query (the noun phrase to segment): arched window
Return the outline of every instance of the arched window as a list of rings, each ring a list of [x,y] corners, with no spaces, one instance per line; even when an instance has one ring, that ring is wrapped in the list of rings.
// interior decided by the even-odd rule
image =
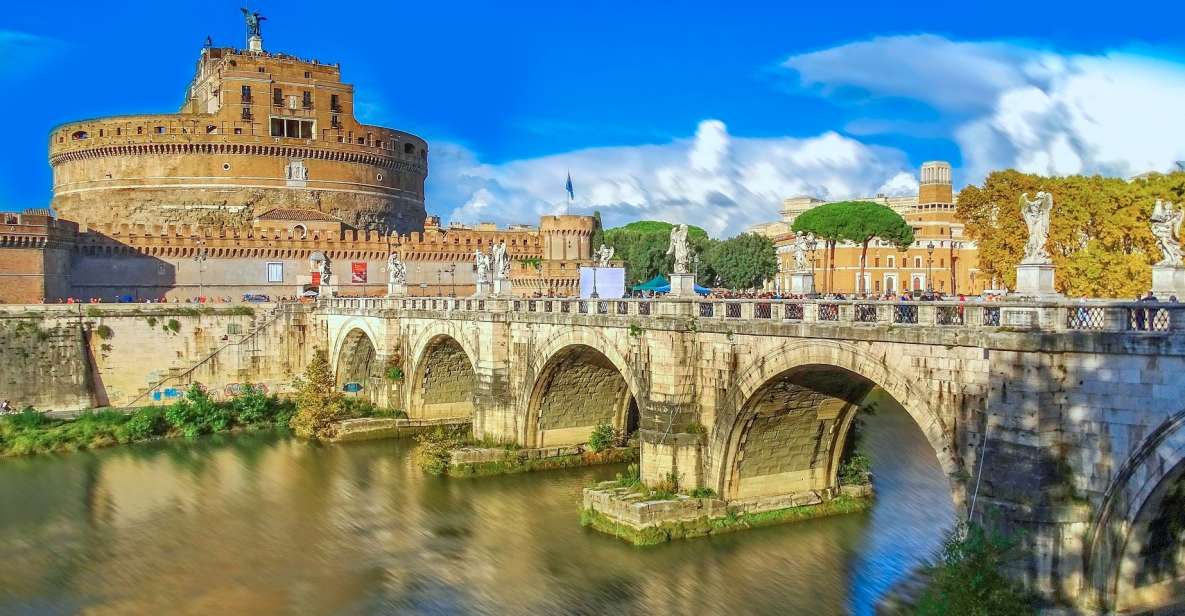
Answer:
[[[308,235],[307,227],[302,224],[296,224],[293,229],[299,240],[300,239],[306,239]]]
[[[410,143],[406,143],[405,145],[404,143],[404,153],[408,154],[412,154],[415,150],[414,145]]]
[[[81,131],[76,131],[70,136],[74,140],[83,140],[89,138],[88,132],[79,130]]]

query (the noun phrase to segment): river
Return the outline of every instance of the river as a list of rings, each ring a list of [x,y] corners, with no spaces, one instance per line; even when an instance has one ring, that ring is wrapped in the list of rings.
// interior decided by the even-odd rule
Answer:
[[[581,487],[623,470],[612,466],[477,479],[425,477],[413,464],[411,441],[382,441],[341,445],[316,445],[269,433],[163,441],[85,453],[0,460],[0,613],[172,614],[275,613],[320,614],[420,613],[429,614],[867,614],[885,589],[939,545],[955,514],[934,454],[906,414],[883,403],[865,422],[863,446],[873,460],[877,501],[869,512],[638,549],[578,525]]]

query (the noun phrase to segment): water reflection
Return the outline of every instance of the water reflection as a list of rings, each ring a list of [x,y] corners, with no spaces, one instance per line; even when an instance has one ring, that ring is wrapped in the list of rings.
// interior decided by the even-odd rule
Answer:
[[[884,405],[867,423],[864,442],[874,462],[879,500],[871,512],[637,550],[577,525],[580,488],[621,469],[605,467],[480,480],[442,480],[425,477],[414,467],[406,440],[323,447],[269,435],[243,435],[190,442],[167,442],[84,454],[0,461],[0,612],[175,613],[545,613],[549,614],[636,613],[828,614],[869,613],[874,598],[941,540],[939,529],[950,522],[952,506],[934,455],[907,416]]]

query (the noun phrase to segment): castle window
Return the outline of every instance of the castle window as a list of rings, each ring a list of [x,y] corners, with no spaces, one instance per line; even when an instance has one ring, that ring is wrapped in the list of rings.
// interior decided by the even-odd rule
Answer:
[[[258,73],[262,73],[266,72],[266,71],[265,67],[261,66],[257,68]]]
[[[408,143],[404,145],[404,153],[409,154],[410,154],[414,153],[415,149],[413,144],[409,143]]]
[[[282,89],[278,88],[273,88],[273,105],[278,106],[283,106],[283,96]]]
[[[331,117],[331,128],[341,128],[340,120],[338,115],[334,114]]]
[[[331,102],[330,106],[332,111],[336,112],[340,112],[341,108],[339,99],[339,95],[335,94],[331,94]]]
[[[306,78],[306,79],[311,77],[311,72],[307,71],[305,71],[304,74],[304,78]]]
[[[241,118],[245,120],[251,120],[253,116],[252,115],[250,106],[244,106],[242,109]]]
[[[83,140],[89,137],[88,133],[84,131],[76,131],[70,136],[74,140]]]
[[[426,150],[421,149],[420,152],[420,156],[422,160],[426,160],[427,155]]]
[[[118,127],[117,128],[117,136],[123,135],[122,134],[122,128]]]
[[[247,85],[243,85],[241,88],[241,96],[242,102],[247,103],[251,102],[252,97],[251,92],[251,87]]]
[[[305,90],[302,95],[302,104],[303,108],[307,109],[311,109],[313,106],[313,101],[311,92]]]
[[[225,162],[224,164],[223,162],[222,168],[224,171],[228,171],[232,168],[229,162]]]
[[[237,135],[241,135],[242,133],[242,128],[237,128],[237,127],[232,131]]]
[[[156,126],[153,131],[157,134],[162,134],[166,133],[166,127],[162,126]]]
[[[382,180],[383,182],[384,177],[382,173],[378,173],[380,174],[377,174],[377,181],[381,182]]]
[[[365,144],[365,138],[363,137],[358,137],[357,139],[357,143],[360,144]]]
[[[99,134],[100,137],[103,137],[104,135],[104,129],[100,129]]]
[[[383,141],[381,140],[376,140],[373,145],[377,148],[382,148],[383,146]]]
[[[284,136],[284,120],[280,118],[272,118],[270,122],[271,130],[271,136],[276,137],[280,137]]]
[[[206,134],[216,134],[217,132],[217,126],[215,125],[207,125],[206,130]]]

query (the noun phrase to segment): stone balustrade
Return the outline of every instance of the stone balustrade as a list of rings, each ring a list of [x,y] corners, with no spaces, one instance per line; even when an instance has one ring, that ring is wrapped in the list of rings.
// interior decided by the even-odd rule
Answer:
[[[1095,331],[1106,332],[1158,333],[1185,331],[1185,304],[1157,302],[1120,302],[1098,301],[1066,302],[969,302],[767,299],[691,299],[466,298],[423,297],[419,298],[336,298],[319,300],[319,307],[333,311],[363,313],[386,310],[425,310],[448,313],[455,312],[584,315],[627,318],[644,317],[676,317],[725,321],[827,323],[847,325],[994,328],[1048,332]]]

